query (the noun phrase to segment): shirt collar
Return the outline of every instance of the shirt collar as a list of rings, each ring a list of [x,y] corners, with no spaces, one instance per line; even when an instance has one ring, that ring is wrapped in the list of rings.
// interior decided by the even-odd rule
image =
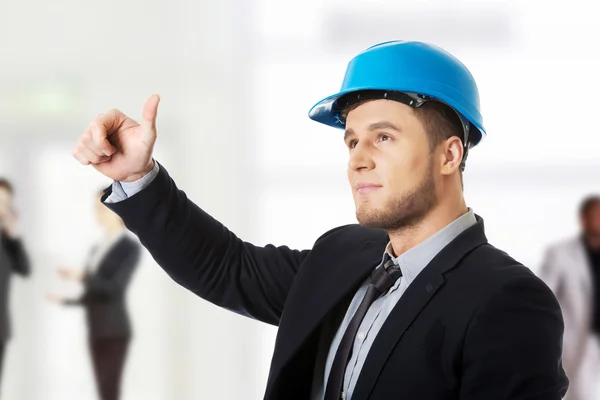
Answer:
[[[387,257],[391,257],[402,271],[403,280],[409,285],[431,261],[438,253],[464,231],[477,223],[473,210],[469,208],[467,212],[416,246],[408,250],[398,257],[394,257],[392,251],[391,242],[388,242],[380,266],[385,262]]]

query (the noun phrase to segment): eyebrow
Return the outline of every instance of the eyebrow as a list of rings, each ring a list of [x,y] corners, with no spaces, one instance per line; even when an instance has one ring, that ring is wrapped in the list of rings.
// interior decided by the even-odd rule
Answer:
[[[369,131],[381,130],[385,129],[389,130],[393,130],[400,133],[400,129],[390,122],[388,121],[380,121],[369,125],[368,130]],[[351,129],[349,128],[345,130],[344,137],[344,142],[350,137],[355,135],[355,132]]]

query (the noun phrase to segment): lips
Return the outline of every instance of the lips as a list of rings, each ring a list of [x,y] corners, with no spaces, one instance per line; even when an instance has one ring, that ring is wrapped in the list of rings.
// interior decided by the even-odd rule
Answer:
[[[382,187],[383,186],[371,183],[361,183],[356,185],[356,190],[358,194],[365,194],[373,192]]]

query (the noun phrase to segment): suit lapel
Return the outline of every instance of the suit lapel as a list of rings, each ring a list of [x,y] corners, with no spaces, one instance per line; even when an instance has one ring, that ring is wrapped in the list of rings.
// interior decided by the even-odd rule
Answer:
[[[368,398],[384,365],[395,347],[411,324],[429,302],[442,287],[445,281],[444,273],[456,267],[462,258],[477,247],[487,242],[483,228],[483,221],[478,217],[478,223],[465,231],[439,253],[416,278],[410,285],[400,299],[386,320],[378,334],[371,348],[363,366],[353,394],[353,400],[363,400]]]
[[[86,270],[93,275],[98,274],[106,269],[111,267],[112,264],[111,261],[120,251],[126,239],[125,237],[120,237],[106,248],[102,249],[100,245],[96,245],[93,251],[88,258]],[[98,251],[103,251],[103,254],[97,254],[100,258],[95,260],[96,264],[92,271],[91,261],[94,260]]]
[[[348,252],[344,255],[329,255],[320,260],[314,261],[317,265],[297,277],[297,282],[287,298],[296,300],[285,306],[287,307],[281,321],[277,340],[286,342],[277,344],[273,359],[272,372],[280,371],[283,366],[290,361],[307,339],[342,301],[352,296],[381,260],[386,242],[382,233],[380,241],[366,241],[357,250]],[[310,295],[299,295],[299,292],[309,292]]]

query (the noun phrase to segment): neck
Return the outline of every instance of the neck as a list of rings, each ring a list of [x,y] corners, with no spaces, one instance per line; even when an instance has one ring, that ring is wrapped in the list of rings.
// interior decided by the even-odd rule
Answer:
[[[440,204],[433,209],[420,221],[416,224],[412,226],[403,227],[392,231],[388,231],[388,233],[394,254],[397,257],[421,243],[436,233],[461,216],[469,211],[462,196],[460,200],[454,203]]]

